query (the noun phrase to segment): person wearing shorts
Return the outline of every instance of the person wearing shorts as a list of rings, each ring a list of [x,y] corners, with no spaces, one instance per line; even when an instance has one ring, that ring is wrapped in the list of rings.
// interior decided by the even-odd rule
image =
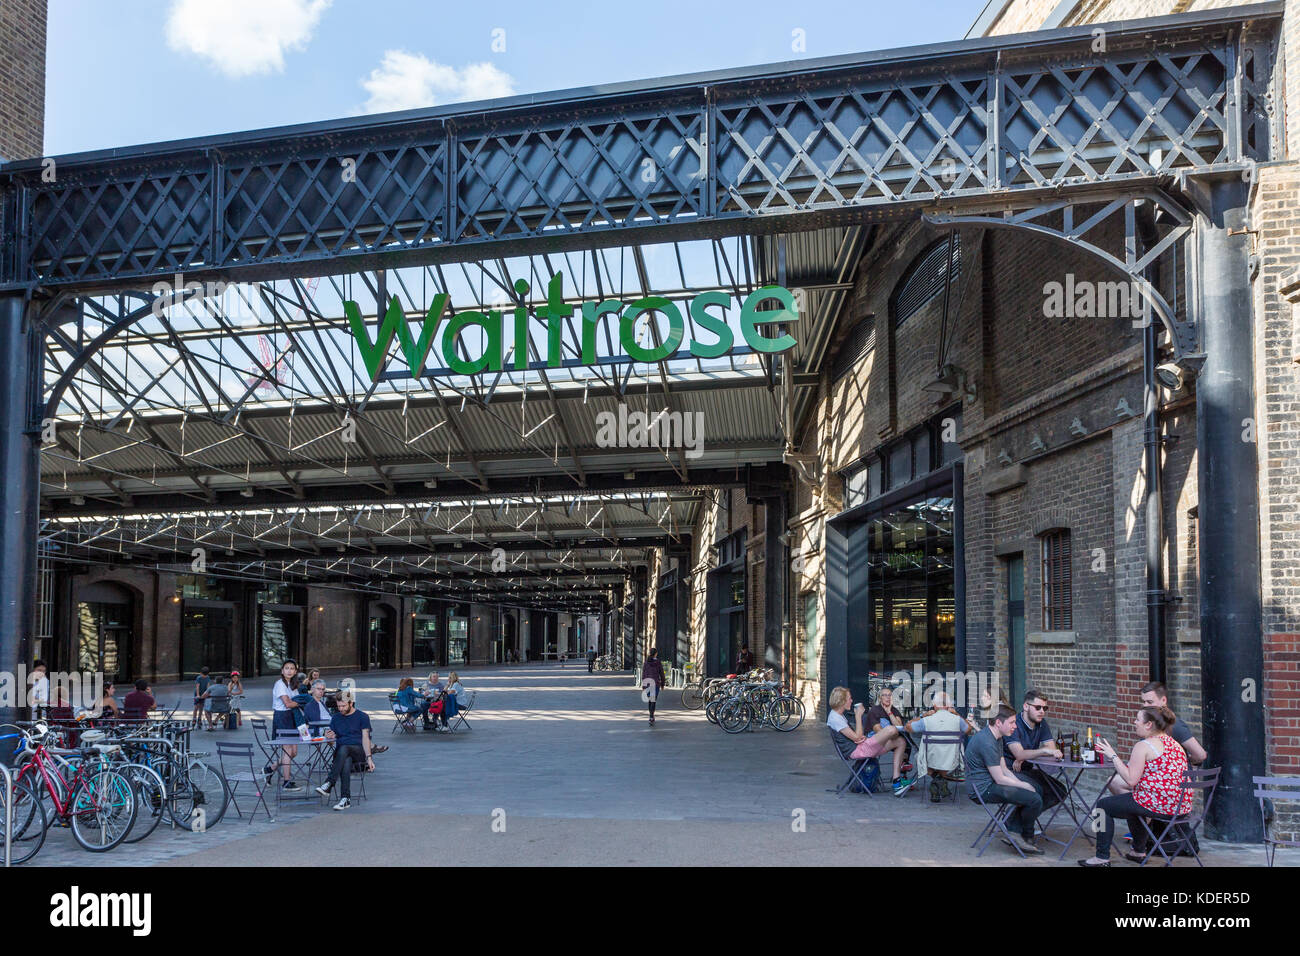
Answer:
[[[278,738],[283,732],[296,733],[297,729],[292,711],[300,706],[293,698],[296,692],[293,687],[297,671],[297,663],[292,659],[288,659],[283,662],[281,669],[281,679],[276,682],[273,689],[273,716],[272,735]],[[292,763],[297,753],[297,746],[292,745],[281,747],[281,757],[280,768],[282,776],[282,787],[287,792],[301,791],[302,787],[292,780]],[[271,768],[272,776],[275,768]]]
[[[853,744],[855,748],[847,755],[850,760],[877,759],[888,751],[894,751],[894,763],[892,785],[894,795],[902,797],[912,788],[914,781],[903,779],[901,770],[904,751],[904,740],[900,735],[898,727],[888,724],[881,726],[873,733],[864,732],[863,721],[865,705],[853,703],[851,694],[847,688],[837,687],[832,690],[828,703],[829,714],[827,723],[838,735],[837,746],[845,747],[839,743],[841,738]],[[856,723],[851,727],[844,714],[851,707]]]

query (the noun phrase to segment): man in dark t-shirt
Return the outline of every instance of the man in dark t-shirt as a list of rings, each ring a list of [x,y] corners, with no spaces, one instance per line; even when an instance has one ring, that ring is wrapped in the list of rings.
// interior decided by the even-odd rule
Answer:
[[[335,754],[330,774],[325,783],[315,789],[323,796],[328,796],[336,782],[341,783],[341,798],[332,809],[340,811],[350,808],[350,776],[354,762],[364,762],[367,771],[374,772],[374,765],[371,750],[371,722],[368,715],[356,709],[355,700],[349,695],[341,695],[338,700],[338,713],[333,716],[326,737],[335,741]]]
[[[1015,725],[1015,712],[1003,704],[986,727],[971,737],[966,748],[967,778],[972,791],[978,793],[985,803],[1014,803],[1017,809],[1006,819],[1006,826],[1017,846],[1025,853],[1042,854],[1042,850],[1033,844],[1035,820],[1043,808],[1042,798],[1032,784],[1018,777],[1007,768],[1002,747],[1002,740],[1011,734]]]
[[[1044,808],[1055,806],[1064,795],[1064,786],[1029,761],[1039,757],[1057,757],[1061,755],[1055,744],[1046,716],[1048,704],[1044,696],[1035,690],[1030,690],[1024,695],[1021,715],[1016,716],[1015,729],[1003,742],[1005,760],[1012,773],[1034,786],[1043,800]]]
[[[1168,732],[1183,748],[1191,765],[1200,765],[1207,759],[1208,755],[1188,725],[1180,718],[1176,716],[1175,722]],[[1166,707],[1173,710],[1169,703],[1165,684],[1154,680],[1143,687],[1141,694],[1141,701],[1144,706]]]
[[[154,697],[150,693],[150,686],[148,680],[140,679],[135,682],[135,690],[124,697],[123,706],[125,715],[131,717],[139,717],[143,716],[155,708],[156,704]]]

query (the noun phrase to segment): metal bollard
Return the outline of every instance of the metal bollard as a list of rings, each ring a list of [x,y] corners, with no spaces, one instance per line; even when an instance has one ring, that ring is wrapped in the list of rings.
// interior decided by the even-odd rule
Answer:
[[[8,869],[11,865],[11,854],[13,795],[14,791],[12,775],[8,767],[0,765],[0,769],[3,773],[5,793],[5,827],[4,850],[4,867]]]

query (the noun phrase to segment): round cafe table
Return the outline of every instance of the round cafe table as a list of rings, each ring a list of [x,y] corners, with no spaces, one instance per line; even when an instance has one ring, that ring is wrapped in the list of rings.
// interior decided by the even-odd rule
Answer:
[[[1106,793],[1110,782],[1117,773],[1111,762],[1099,763],[1049,757],[1040,757],[1026,761],[1060,782],[1067,788],[1065,798],[1056,806],[1043,827],[1044,839],[1063,846],[1059,860],[1063,860],[1074,840],[1082,833],[1087,840],[1092,838],[1083,832],[1085,824],[1092,823],[1097,804]],[[1074,827],[1068,840],[1063,842],[1047,835],[1056,816],[1062,809],[1066,810],[1074,822]],[[1080,782],[1086,772],[1099,770],[1108,771],[1099,789],[1090,802],[1079,791]],[[1079,809],[1083,812],[1076,812],[1076,797]]]

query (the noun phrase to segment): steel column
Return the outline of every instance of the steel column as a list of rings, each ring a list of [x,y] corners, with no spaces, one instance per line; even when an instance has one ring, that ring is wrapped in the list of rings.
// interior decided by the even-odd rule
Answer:
[[[0,473],[4,481],[0,493],[0,552],[4,557],[3,571],[0,575],[0,670],[10,675],[15,695],[25,695],[26,686],[16,685],[21,665],[31,665],[31,631],[36,621],[36,599],[39,486],[39,423],[31,420],[40,368],[39,338],[31,328],[23,295],[0,297],[0,404]],[[14,720],[13,707],[0,707],[0,722]]]
[[[1249,277],[1249,238],[1245,231],[1247,186],[1238,176],[1226,176],[1194,184],[1200,209],[1193,248],[1201,288],[1193,290],[1193,303],[1198,307],[1206,358],[1197,383],[1197,420],[1200,556],[1201,658],[1204,742],[1212,764],[1223,768],[1207,825],[1214,837],[1234,842],[1252,842],[1260,840],[1260,820],[1250,778],[1265,773],[1265,724],[1262,699],[1262,632],[1259,515],[1254,380],[1252,301]]]
[[[784,678],[788,664],[784,654],[785,597],[788,584],[788,545],[784,543],[787,530],[787,499],[785,494],[764,498],[765,529],[764,546],[764,578],[763,665],[775,669],[778,679]]]

